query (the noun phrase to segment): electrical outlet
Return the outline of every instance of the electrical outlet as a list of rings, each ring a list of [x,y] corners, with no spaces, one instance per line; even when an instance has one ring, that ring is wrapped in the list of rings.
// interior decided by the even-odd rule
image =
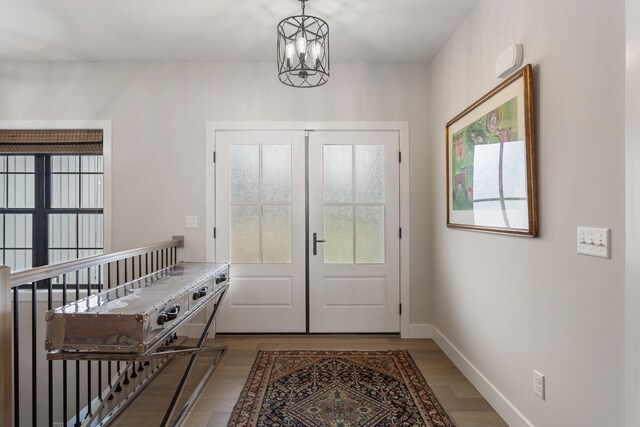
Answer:
[[[534,390],[535,394],[539,396],[542,400],[545,400],[545,378],[543,374],[534,369]]]
[[[580,254],[604,258],[610,258],[610,229],[602,228],[578,227],[577,236],[577,252]]]

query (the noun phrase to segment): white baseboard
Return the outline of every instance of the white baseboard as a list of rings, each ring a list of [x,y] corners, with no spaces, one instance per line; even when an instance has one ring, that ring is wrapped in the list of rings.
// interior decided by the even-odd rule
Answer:
[[[510,427],[534,427],[534,424],[525,417],[513,404],[507,397],[503,394],[474,366],[472,362],[463,355],[435,326],[431,326],[432,333],[432,337],[435,342],[488,402],[505,421]]]
[[[430,324],[409,324],[409,326],[407,334],[402,336],[403,339],[425,339],[432,338],[432,330],[433,326]]]

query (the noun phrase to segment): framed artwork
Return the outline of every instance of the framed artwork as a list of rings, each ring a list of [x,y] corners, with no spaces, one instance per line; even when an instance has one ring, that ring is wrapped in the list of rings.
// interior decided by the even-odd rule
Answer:
[[[537,235],[536,173],[534,142],[534,125],[532,91],[532,65],[527,65],[503,82],[446,124],[447,186],[447,227],[453,228],[532,237]]]

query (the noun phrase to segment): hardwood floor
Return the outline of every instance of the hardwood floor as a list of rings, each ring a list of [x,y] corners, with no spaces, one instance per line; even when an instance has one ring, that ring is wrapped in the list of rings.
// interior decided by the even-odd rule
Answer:
[[[453,419],[458,427],[492,427],[508,426],[432,340],[402,340],[395,336],[313,336],[220,336],[215,339],[215,343],[228,345],[229,350],[216,370],[184,424],[190,427],[214,427],[225,426],[235,403],[244,385],[258,350],[311,349],[338,350],[359,349],[363,350],[408,349],[415,362],[445,409]]]
[[[282,335],[278,336],[219,336],[207,344],[227,344],[228,350],[183,425],[191,427],[219,427],[226,426],[232,410],[244,385],[259,349],[270,350],[320,349],[325,350],[365,350],[408,349],[415,362],[439,400],[454,421],[457,427],[501,427],[508,426],[432,340],[402,340],[396,336],[355,336]],[[117,418],[112,425],[116,427],[142,427],[159,425],[188,358],[179,358],[170,363],[147,388],[129,406],[122,415]],[[201,358],[186,389],[190,389],[201,377],[207,366],[207,358]]]

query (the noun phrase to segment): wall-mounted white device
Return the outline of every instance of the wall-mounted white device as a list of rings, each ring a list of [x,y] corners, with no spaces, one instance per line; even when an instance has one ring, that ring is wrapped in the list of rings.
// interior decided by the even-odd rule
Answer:
[[[545,378],[543,374],[542,374],[538,371],[534,369],[534,393],[540,397],[541,399],[546,400],[545,397]]]
[[[499,55],[496,60],[496,76],[503,79],[515,71],[522,65],[523,59],[523,44],[514,44],[510,46]]]

